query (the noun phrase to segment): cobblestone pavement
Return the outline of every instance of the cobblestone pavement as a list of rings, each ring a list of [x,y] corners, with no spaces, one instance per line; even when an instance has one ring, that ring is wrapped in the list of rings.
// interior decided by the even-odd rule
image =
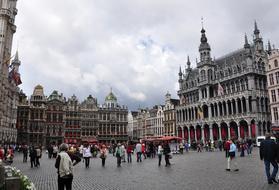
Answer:
[[[262,162],[260,161],[257,148],[254,148],[252,156],[241,157],[237,157],[240,171],[238,172],[229,172],[225,171],[226,162],[224,152],[205,152],[199,153],[195,152],[185,153],[182,155],[174,155],[171,161],[172,165],[169,167],[164,167],[164,160],[162,160],[163,164],[161,167],[158,167],[158,159],[146,159],[141,163],[135,162],[135,156],[132,164],[125,163],[119,168],[116,167],[116,158],[109,155],[104,169],[101,165],[101,159],[97,158],[92,158],[90,162],[90,168],[86,169],[82,162],[75,166],[74,173],[73,190],[87,190],[98,189],[115,190],[119,189],[123,190],[134,189],[143,190],[158,189],[162,190],[166,189],[179,190],[224,190],[228,189],[239,190],[250,190],[279,189],[279,185],[273,184],[268,186],[264,173],[264,167]],[[38,190],[57,190],[57,174],[54,165],[55,159],[48,159],[46,154],[44,154],[39,168],[30,168],[30,162],[26,163],[22,163],[22,154],[17,154],[13,164],[32,180],[35,184]]]

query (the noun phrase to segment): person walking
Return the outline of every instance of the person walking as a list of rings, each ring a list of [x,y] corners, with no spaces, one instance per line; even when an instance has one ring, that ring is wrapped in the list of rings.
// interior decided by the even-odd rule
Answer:
[[[147,158],[146,153],[146,148],[145,143],[142,143],[142,152],[141,150],[143,157],[144,155],[145,160]]]
[[[47,151],[48,149],[48,158],[51,159],[53,154],[53,146],[51,144],[49,145]]]
[[[122,154],[123,152],[122,158],[121,158],[123,162],[126,162],[126,157],[125,153],[126,151],[124,143],[121,145]]]
[[[128,163],[132,163],[132,158],[133,144],[132,146],[131,142],[129,142],[127,148],[127,159]]]
[[[53,147],[53,158],[56,158],[58,153],[58,146],[55,144]]]
[[[158,146],[158,154],[157,152],[159,160],[158,165],[159,166],[161,166],[161,162],[163,153],[163,148],[161,142]]]
[[[231,171],[231,165],[235,166],[234,167],[234,171],[239,171],[236,158],[237,148],[233,140],[228,141],[230,142],[229,155],[227,159],[227,167],[226,171]]]
[[[36,152],[36,167],[40,166],[40,162],[39,159],[40,159],[42,155],[42,151],[38,145],[35,150]]]
[[[104,144],[101,146],[100,153],[100,157],[102,161],[102,166],[104,167],[105,166],[105,162],[107,155],[107,149],[105,145]]]
[[[33,166],[37,167],[36,160],[36,151],[34,147],[35,146],[31,146],[30,148],[29,155],[31,164],[31,168],[33,168]]]
[[[28,150],[28,149],[27,145],[23,145],[22,149],[23,153],[23,162],[27,162]]]
[[[60,145],[60,152],[57,157],[56,160],[55,164],[55,168],[57,168],[58,172],[58,190],[64,190],[65,187],[67,189],[65,190],[70,190],[72,189],[73,173],[73,163],[68,153],[67,154],[68,149],[68,145],[64,143]]]
[[[142,157],[141,159],[142,151],[142,146],[140,142],[139,141],[136,145],[136,152],[137,158],[137,162],[142,162]]]
[[[83,149],[83,157],[85,161],[85,167],[88,168],[89,168],[90,160],[90,159],[92,156],[91,150],[89,145],[87,144],[86,144]]]
[[[171,165],[169,160],[170,158],[170,156],[171,152],[170,147],[168,143],[169,142],[165,142],[163,146],[163,153],[165,157],[165,162],[166,166],[165,164],[166,167]]]
[[[271,139],[271,135],[268,133],[267,132],[265,136],[266,138],[266,139],[260,143],[260,159],[263,160],[264,160],[265,170],[268,183],[268,184],[277,183],[279,182],[275,179],[275,178],[278,171],[278,165],[276,161],[277,146],[275,142],[272,140]],[[271,175],[270,174],[270,165],[271,163],[273,167],[273,171]]]
[[[121,165],[121,159],[123,155],[122,148],[121,149],[121,145],[122,144],[118,143],[116,148],[115,151],[115,155],[117,159],[117,167],[120,167]]]

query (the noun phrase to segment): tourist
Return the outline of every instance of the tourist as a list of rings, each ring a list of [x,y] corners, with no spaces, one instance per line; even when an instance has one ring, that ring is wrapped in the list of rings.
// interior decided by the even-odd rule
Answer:
[[[70,157],[67,152],[68,150],[68,145],[64,143],[60,145],[60,152],[56,160],[55,167],[58,171],[58,190],[64,190],[64,187],[66,187],[66,190],[70,190],[72,189],[73,173],[73,163]]]
[[[139,141],[136,145],[136,150],[137,162],[142,162],[141,153],[142,155],[142,146],[140,142]]]
[[[231,165],[235,166],[234,167],[234,171],[239,171],[236,159],[237,148],[233,140],[230,140],[230,143],[229,156],[227,160],[227,167],[226,171],[231,171]]]
[[[53,147],[53,158],[56,158],[58,153],[58,146],[55,144]]]
[[[7,157],[6,160],[8,164],[12,164],[13,162],[14,154],[14,150],[10,145],[7,153]]]
[[[27,162],[28,150],[28,149],[27,145],[23,145],[22,149],[23,153],[23,162]]]
[[[100,157],[102,161],[102,166],[104,167],[105,166],[105,162],[107,155],[107,149],[105,145],[104,144],[101,146],[100,153]]]
[[[260,159],[263,160],[264,160],[265,168],[268,184],[277,183],[279,182],[275,179],[278,169],[278,165],[276,161],[277,146],[275,142],[272,140],[271,139],[271,135],[268,133],[266,133],[266,139],[260,143]],[[270,165],[271,163],[273,167],[273,171],[271,175],[270,174]]]
[[[165,162],[166,166],[165,164],[166,167],[171,165],[169,160],[171,155],[171,152],[170,147],[168,143],[169,142],[165,142],[163,146],[163,153],[165,157]]]
[[[247,142],[247,152],[248,156],[250,154],[252,154],[253,144],[252,139],[248,139]]]
[[[132,142],[129,142],[127,148],[127,159],[128,163],[131,163],[132,162],[132,158],[133,146],[131,143]]]
[[[123,154],[121,158],[123,162],[126,162],[125,156],[126,158],[125,153],[126,151],[124,143],[121,145],[121,150],[123,153]]]
[[[121,165],[121,159],[123,155],[122,148],[121,149],[121,145],[122,144],[118,143],[116,148],[115,151],[115,155],[117,159],[117,167],[120,167]]]
[[[51,144],[49,145],[47,151],[48,149],[48,158],[51,159],[53,154],[53,146]]]
[[[143,157],[144,155],[145,160],[146,158],[146,149],[144,148],[146,148],[144,143],[142,143],[142,152],[141,150]]]
[[[40,164],[39,159],[40,159],[42,155],[42,151],[38,145],[35,150],[36,152],[36,167],[40,166]]]
[[[31,168],[33,168],[33,166],[37,167],[36,160],[36,151],[34,147],[35,146],[31,146],[30,148],[29,155],[31,164]]]
[[[92,156],[91,150],[89,144],[85,144],[84,148],[83,149],[83,157],[85,161],[85,167],[88,168],[89,168],[90,160],[90,159]]]
[[[159,166],[161,166],[161,161],[162,159],[163,149],[161,142],[158,147],[158,154],[157,152],[159,160],[158,165]]]
[[[179,148],[180,154],[183,154],[183,151],[184,147],[182,141],[179,145]]]

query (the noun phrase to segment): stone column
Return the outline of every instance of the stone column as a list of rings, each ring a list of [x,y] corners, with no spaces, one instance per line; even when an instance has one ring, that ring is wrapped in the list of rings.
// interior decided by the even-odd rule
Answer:
[[[204,127],[202,125],[201,128],[202,141],[204,144]]]
[[[188,139],[187,140],[189,144],[190,140],[190,127],[191,126],[187,127],[188,133]]]
[[[248,137],[251,138],[251,124],[248,124]],[[256,128],[256,127],[255,126],[255,128]]]
[[[230,126],[228,126],[228,139],[232,138],[231,137],[230,130]]]
[[[221,130],[221,126],[218,126],[219,136],[219,140],[222,140]]]
[[[209,126],[210,136],[210,140],[213,141],[213,132],[212,125]]]
[[[237,128],[238,132],[238,139],[242,138],[240,136],[240,126],[238,124]]]

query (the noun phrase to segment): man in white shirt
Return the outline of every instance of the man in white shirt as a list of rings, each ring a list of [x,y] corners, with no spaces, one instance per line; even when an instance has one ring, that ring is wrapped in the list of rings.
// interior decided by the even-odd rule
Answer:
[[[137,158],[137,162],[142,162],[141,156],[142,152],[142,146],[140,142],[139,141],[136,145],[136,150]]]

